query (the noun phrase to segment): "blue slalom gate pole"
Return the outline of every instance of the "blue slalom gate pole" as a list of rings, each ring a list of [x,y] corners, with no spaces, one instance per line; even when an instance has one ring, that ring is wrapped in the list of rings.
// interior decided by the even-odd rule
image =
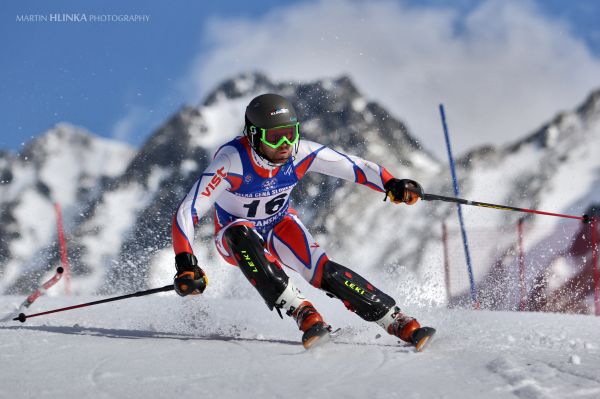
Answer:
[[[467,264],[470,286],[470,292],[474,308],[479,308],[479,306],[473,273],[468,241],[463,217],[461,204],[457,202],[457,208],[464,250]],[[440,104],[439,107],[441,116],[445,139],[449,160],[453,184],[454,192],[456,197],[460,196],[457,178],[455,168],[455,162],[452,153],[448,129],[447,126],[445,113],[443,104]]]

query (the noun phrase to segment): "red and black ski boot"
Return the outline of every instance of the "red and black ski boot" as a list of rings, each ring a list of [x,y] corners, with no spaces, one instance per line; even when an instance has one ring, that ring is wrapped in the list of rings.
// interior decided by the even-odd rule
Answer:
[[[394,320],[387,328],[388,333],[397,337],[406,342],[413,344],[418,352],[422,351],[427,345],[436,332],[435,328],[427,327],[421,327],[417,320],[402,313],[398,307],[395,307],[393,315]]]
[[[311,303],[308,301],[303,301],[299,307],[292,311],[291,315],[297,322],[299,329],[303,331],[302,343],[305,349],[309,349],[315,346],[329,341],[330,337],[331,327],[324,322],[321,316]]]

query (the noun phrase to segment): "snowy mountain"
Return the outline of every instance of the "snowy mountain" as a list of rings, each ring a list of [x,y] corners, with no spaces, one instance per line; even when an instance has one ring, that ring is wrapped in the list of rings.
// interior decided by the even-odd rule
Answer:
[[[90,207],[110,185],[113,179],[122,174],[134,154],[134,150],[125,144],[97,137],[81,128],[65,124],[59,124],[27,144],[20,154],[0,153],[0,202],[2,211],[0,229],[0,270],[1,274],[0,287],[9,292],[29,289],[38,282],[44,271],[55,267],[59,260],[56,239],[56,220],[54,204],[60,203],[66,229],[71,229],[87,217]]]
[[[418,144],[418,134],[409,131],[407,125],[378,104],[364,97],[347,76],[305,83],[273,82],[261,74],[248,72],[221,83],[198,107],[185,107],[158,128],[138,152],[98,138],[66,139],[75,129],[64,125],[33,141],[21,155],[0,154],[0,201],[3,209],[0,236],[2,286],[6,292],[28,292],[44,272],[55,268],[57,260],[52,203],[59,200],[65,212],[75,291],[81,293],[127,291],[171,282],[173,271],[173,255],[170,246],[170,222],[173,210],[221,144],[242,133],[244,107],[255,95],[265,92],[279,92],[297,105],[304,137],[385,165],[395,176],[418,179],[429,193],[452,195],[448,168]],[[316,174],[307,176],[294,192],[292,203],[331,257],[374,279],[376,283],[409,304],[443,303],[446,299],[440,226],[443,219],[455,230],[455,206],[445,203],[420,203],[412,207],[391,205],[377,192]],[[600,140],[600,96],[598,91],[576,110],[561,114],[524,139],[503,148],[481,148],[464,155],[458,164],[463,198],[580,215],[598,201],[599,160],[594,156]],[[515,243],[512,234],[494,234],[512,228],[520,215],[484,209],[465,209],[467,224],[473,233],[474,268],[484,307],[507,309],[515,307],[514,255],[501,266],[507,275],[498,276],[498,258],[485,251],[506,251]],[[526,249],[532,253],[527,277],[530,292],[538,292],[542,275],[558,265],[541,261],[549,244],[560,253],[580,231],[580,225],[535,217],[529,220],[529,232]],[[194,247],[212,282],[205,296],[245,298],[255,295],[240,273],[224,264],[213,250],[211,215],[202,219]],[[457,280],[451,291],[452,301],[465,301],[467,285],[461,252],[452,253],[453,272]],[[566,264],[573,270],[562,283],[584,266]],[[556,244],[555,232],[560,230],[563,240]],[[58,143],[53,147],[40,141],[44,139]],[[451,104],[449,108],[449,125],[452,133]]]

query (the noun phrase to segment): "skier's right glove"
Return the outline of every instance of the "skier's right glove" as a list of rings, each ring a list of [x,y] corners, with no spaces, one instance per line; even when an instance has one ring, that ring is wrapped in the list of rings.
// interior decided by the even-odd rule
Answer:
[[[389,197],[392,202],[397,203],[405,203],[411,206],[424,196],[424,191],[421,185],[414,180],[406,179],[401,179],[391,178],[384,186],[386,194],[384,201]]]
[[[202,269],[198,266],[196,257],[192,254],[188,253],[179,253],[175,258],[177,273],[174,278],[174,288],[178,295],[182,296],[202,294],[208,284],[208,279]]]

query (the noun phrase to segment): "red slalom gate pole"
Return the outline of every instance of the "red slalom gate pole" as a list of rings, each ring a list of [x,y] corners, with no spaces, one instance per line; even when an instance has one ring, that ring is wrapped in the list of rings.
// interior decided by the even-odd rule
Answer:
[[[56,270],[54,275],[50,279],[45,282],[22,302],[18,309],[18,311],[28,308],[41,296],[46,293],[46,291],[60,281],[63,273],[63,268],[59,266]],[[0,322],[4,322],[10,320],[13,314],[12,312],[4,317],[0,318]]]
[[[58,267],[54,275],[39,288],[33,293],[25,299],[21,306],[28,308],[33,302],[47,291],[51,287],[57,283],[61,278],[63,274],[64,270],[62,267]]]
[[[64,232],[62,214],[61,208],[59,203],[54,203],[57,222],[57,227],[59,246],[60,253],[62,266],[64,270],[65,288],[66,294],[70,295],[71,290],[70,283],[70,267],[67,254],[67,250]]]

